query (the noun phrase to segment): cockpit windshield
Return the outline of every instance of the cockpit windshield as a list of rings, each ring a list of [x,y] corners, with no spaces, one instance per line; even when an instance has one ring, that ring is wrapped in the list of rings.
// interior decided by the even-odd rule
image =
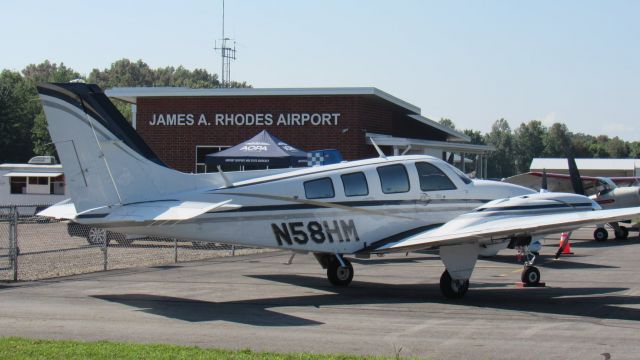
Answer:
[[[454,166],[450,164],[446,163],[458,176],[465,184],[470,184],[472,181],[466,174],[459,169]]]

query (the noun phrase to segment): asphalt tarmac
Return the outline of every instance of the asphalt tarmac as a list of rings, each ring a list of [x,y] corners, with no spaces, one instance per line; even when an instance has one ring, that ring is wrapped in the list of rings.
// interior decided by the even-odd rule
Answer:
[[[307,352],[398,355],[446,359],[605,359],[640,359],[640,240],[635,230],[628,240],[610,240],[603,244],[590,240],[592,229],[576,231],[571,247],[576,254],[552,261],[558,243],[553,239],[547,240],[538,264],[547,287],[519,289],[513,284],[519,280],[521,265],[516,263],[513,249],[506,251],[492,260],[480,260],[472,277],[470,290],[465,298],[452,301],[441,297],[438,284],[443,267],[438,257],[431,253],[374,257],[369,260],[354,260],[355,278],[350,288],[337,289],[328,284],[324,272],[311,255],[297,255],[291,265],[285,265],[290,253],[278,252],[178,264],[174,266],[145,267],[96,273],[51,280],[12,284],[0,283],[0,336],[20,336],[33,338],[124,341],[150,343],[170,343],[211,347],[287,352]]]

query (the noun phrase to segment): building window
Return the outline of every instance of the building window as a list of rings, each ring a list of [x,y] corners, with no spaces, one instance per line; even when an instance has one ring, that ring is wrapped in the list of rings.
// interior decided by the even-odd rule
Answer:
[[[451,190],[456,189],[455,185],[451,181],[443,172],[434,165],[424,162],[416,162],[415,165],[417,170],[420,183],[420,187],[422,191],[428,191]]]
[[[41,176],[18,177],[10,177],[10,194],[37,194],[44,195],[48,194],[57,195],[64,195],[64,175],[60,175],[59,177],[53,178]]]
[[[401,164],[393,165],[378,167],[377,170],[380,180],[382,192],[386,194],[408,192],[410,188],[408,176],[405,166]]]
[[[229,148],[229,146],[217,145],[196,145],[196,166],[195,173],[216,172],[219,170],[214,166],[210,166],[208,168],[205,162],[206,155],[219,152],[225,149]],[[226,165],[221,168],[225,171],[234,171],[234,169],[229,168],[229,170]]]
[[[22,194],[26,193],[27,178],[25,177],[10,177],[10,193],[13,194]]]
[[[366,178],[363,172],[357,172],[356,173],[346,174],[341,176],[342,181],[344,189],[345,195],[349,197],[352,196],[365,196],[369,194],[368,186]]]
[[[50,194],[57,195],[64,195],[64,187],[65,185],[64,180],[64,175],[60,175],[60,176],[51,179],[50,186]]]
[[[329,178],[322,178],[320,179],[308,181],[304,183],[305,195],[307,199],[312,199],[331,198],[335,196],[332,180]]]

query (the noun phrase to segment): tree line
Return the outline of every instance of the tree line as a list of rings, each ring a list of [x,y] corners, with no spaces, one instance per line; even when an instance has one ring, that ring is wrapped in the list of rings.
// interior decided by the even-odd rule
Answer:
[[[471,142],[475,144],[492,145],[497,149],[489,154],[487,164],[487,174],[489,178],[502,178],[529,171],[529,167],[533,158],[545,157],[552,158],[566,158],[568,148],[576,158],[640,158],[640,141],[627,142],[617,137],[612,138],[605,135],[594,136],[581,133],[572,133],[564,123],[555,123],[548,127],[538,120],[533,120],[522,124],[513,131],[507,120],[502,118],[495,121],[492,125],[490,132],[483,134],[479,131],[467,129],[462,132],[471,137]],[[440,123],[455,130],[455,124],[449,119],[443,118]],[[472,164],[470,170],[474,170]]]
[[[190,70],[181,66],[177,67],[168,66],[154,69],[141,60],[134,62],[127,59],[121,59],[111,64],[109,68],[101,69],[93,69],[89,75],[83,75],[62,63],[58,64],[46,60],[39,64],[30,64],[20,71],[14,71],[5,69],[0,72],[0,140],[0,163],[10,162],[17,163],[26,162],[32,155],[54,155],[54,150],[47,129],[45,116],[36,91],[36,84],[43,82],[68,82],[79,78],[89,83],[95,83],[104,89],[115,87],[154,86],[169,86],[195,88],[213,88],[221,86],[218,76],[203,69]],[[114,102],[120,111],[130,120],[131,113],[128,104],[116,100]],[[246,82],[231,82],[231,87],[250,87]]]
[[[147,86],[172,86],[194,88],[213,88],[221,86],[218,76],[203,69],[188,70],[181,66],[177,67],[152,68],[141,60],[134,62],[127,59],[121,59],[111,64],[109,68],[93,70],[86,76],[62,64],[51,63],[46,60],[39,64],[30,64],[20,71],[3,70],[0,74],[0,156],[0,162],[24,162],[34,155],[52,155],[54,151],[46,126],[46,120],[34,86],[41,82],[68,82],[75,79],[82,79],[89,83],[97,83],[101,88]],[[535,157],[565,157],[565,148],[569,145],[576,157],[599,158],[640,158],[640,142],[626,142],[617,137],[611,138],[605,135],[594,136],[581,133],[571,133],[565,124],[557,123],[547,127],[537,120],[532,120],[512,130],[507,120],[498,118],[493,124],[490,132],[484,134],[476,130],[467,129],[462,131],[476,144],[491,144],[497,149],[488,155],[488,177],[501,178],[528,171],[531,160]],[[128,104],[114,100],[117,107],[128,119],[131,114]],[[456,129],[452,120],[444,118],[439,123]],[[231,87],[251,87],[245,82],[232,82]]]

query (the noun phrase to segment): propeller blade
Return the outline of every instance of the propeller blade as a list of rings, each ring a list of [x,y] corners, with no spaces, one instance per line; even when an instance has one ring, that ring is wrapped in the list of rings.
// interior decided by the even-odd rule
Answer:
[[[567,157],[569,172],[574,193],[582,195],[586,195],[578,168],[576,164],[575,159],[571,150],[570,146],[566,146],[565,150]]]
[[[542,179],[541,188],[541,192],[547,192],[548,190],[548,186],[546,169],[543,169]]]

